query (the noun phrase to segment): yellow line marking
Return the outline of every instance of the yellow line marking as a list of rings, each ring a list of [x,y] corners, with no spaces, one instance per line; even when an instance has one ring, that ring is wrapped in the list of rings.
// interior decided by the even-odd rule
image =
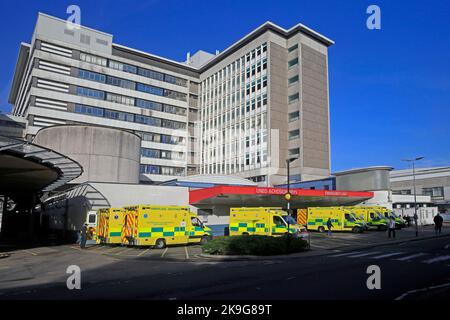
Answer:
[[[31,251],[27,250],[22,250],[25,252],[30,254],[34,256],[37,256],[37,254]]]
[[[189,255],[188,251],[187,246],[183,247],[185,248],[186,258],[187,259],[189,259]]]
[[[138,256],[141,256],[148,252],[150,249],[145,249],[144,251],[138,254]]]
[[[162,259],[168,250],[168,247],[166,247],[164,251],[161,255]]]

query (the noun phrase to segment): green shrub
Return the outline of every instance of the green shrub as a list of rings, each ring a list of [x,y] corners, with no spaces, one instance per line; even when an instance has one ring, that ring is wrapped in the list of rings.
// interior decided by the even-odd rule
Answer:
[[[300,238],[277,237],[254,235],[244,235],[238,236],[219,237],[212,240],[203,245],[203,252],[214,255],[257,255],[261,256],[274,255],[279,255],[300,252],[306,250],[308,246],[308,242]]]

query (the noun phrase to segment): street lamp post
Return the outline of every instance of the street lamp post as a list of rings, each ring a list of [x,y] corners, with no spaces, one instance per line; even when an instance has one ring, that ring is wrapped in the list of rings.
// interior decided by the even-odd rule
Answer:
[[[417,205],[417,199],[416,188],[415,169],[415,162],[421,160],[425,158],[423,157],[417,157],[413,159],[404,159],[403,161],[407,162],[412,163],[413,175],[413,180],[414,200],[414,211],[415,229],[416,237],[418,237],[418,224]]]
[[[290,189],[290,163],[293,161],[297,160],[299,158],[288,158],[290,159],[286,159],[287,167],[287,192],[284,196],[287,202],[288,222],[287,220],[288,234],[289,236],[290,228],[290,221],[291,215],[290,202],[291,198]]]

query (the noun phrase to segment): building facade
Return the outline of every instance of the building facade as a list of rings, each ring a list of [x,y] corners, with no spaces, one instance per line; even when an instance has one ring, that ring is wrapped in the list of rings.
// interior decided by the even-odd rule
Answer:
[[[450,167],[435,167],[431,168],[418,168],[415,170],[416,190],[416,195],[430,196],[433,203],[438,206],[440,212],[446,213],[450,213]],[[414,195],[413,173],[411,168],[404,170],[395,170],[390,173],[390,183],[394,194],[401,195]]]
[[[328,47],[333,44],[331,40],[300,24],[288,30],[267,22],[220,53],[212,54],[200,51],[183,62],[174,61],[114,43],[112,35],[84,27],[71,29],[64,20],[39,13],[31,44],[21,44],[9,100],[13,107],[13,115],[23,117],[26,122],[25,137],[31,140],[41,128],[55,125],[82,124],[119,128],[137,133],[142,138],[140,168],[141,182],[159,182],[194,174],[214,174],[237,175],[268,186],[286,182],[286,159],[295,158],[291,165],[291,178],[298,181],[328,177],[330,172],[329,106],[328,87]]]

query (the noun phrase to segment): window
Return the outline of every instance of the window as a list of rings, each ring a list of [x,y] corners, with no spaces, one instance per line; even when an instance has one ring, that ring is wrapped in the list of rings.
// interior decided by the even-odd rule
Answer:
[[[161,127],[161,119],[140,115],[136,115],[135,118],[135,122],[148,125]]]
[[[289,96],[288,100],[289,104],[296,102],[299,100],[299,93],[295,93],[295,94]]]
[[[160,166],[152,165],[140,165],[140,173],[143,174],[160,174],[161,172],[161,168]]]
[[[288,52],[292,52],[297,49],[298,49],[298,44],[296,44],[294,45],[289,48],[288,47]]]
[[[81,87],[77,87],[77,95],[88,97],[96,99],[104,100],[105,98],[105,92],[88,88]]]
[[[90,115],[99,117],[103,117],[104,115],[104,110],[101,108],[92,107],[78,104],[76,104],[75,107],[75,112],[78,113]]]
[[[141,99],[137,99],[136,102],[136,106],[140,107],[141,108],[153,110],[160,111],[164,110],[163,109],[163,105],[160,103],[155,102]]]
[[[300,154],[300,150],[299,148],[295,148],[293,149],[289,149],[289,156],[295,156]]]
[[[142,157],[151,158],[161,158],[161,152],[163,151],[153,149],[141,148],[141,155]]]
[[[83,79],[104,83],[105,83],[106,79],[106,76],[101,74],[85,70],[80,69],[79,72],[79,77]]]
[[[187,96],[186,94],[175,91],[170,90],[166,89],[165,91],[164,89],[164,96],[170,98],[182,101],[187,101]]]
[[[298,58],[295,58],[291,60],[288,62],[288,67],[290,68],[298,64]]]
[[[136,85],[135,82],[127,80],[114,77],[110,76],[108,76],[107,79],[107,84],[120,87],[127,89],[130,89],[135,90]]]
[[[147,93],[155,95],[162,96],[164,95],[164,90],[161,88],[156,87],[148,85],[142,84],[143,83],[138,83],[136,89],[136,90]]]
[[[123,121],[134,122],[134,115],[129,113],[121,112],[110,110],[105,110],[105,118],[106,118]]]
[[[423,188],[422,191],[423,195],[428,195],[432,197],[433,198],[443,198],[444,196],[444,192],[443,187],[430,187],[428,188]]]
[[[299,77],[300,76],[296,75],[294,76],[290,78],[289,77],[288,84],[291,85],[295,83],[298,82],[299,78]]]
[[[294,111],[296,112],[289,113],[289,122],[291,122],[295,121],[299,119],[299,111]]]
[[[89,54],[84,53],[80,53],[80,60],[86,62],[95,64],[106,67],[107,65],[107,60],[108,59],[97,56]]]
[[[138,70],[138,74],[145,77],[161,81],[164,81],[164,74],[162,73],[151,70],[140,68]]]
[[[130,73],[136,74],[137,72],[137,67],[119,62],[117,61],[110,60],[109,63],[109,67],[113,69]]]
[[[300,132],[297,128],[297,130],[289,131],[289,140],[291,140],[299,138],[300,134]]]
[[[129,97],[115,94],[110,93],[106,93],[106,100],[111,102],[123,104],[127,105],[134,106],[135,104],[134,98]]]

